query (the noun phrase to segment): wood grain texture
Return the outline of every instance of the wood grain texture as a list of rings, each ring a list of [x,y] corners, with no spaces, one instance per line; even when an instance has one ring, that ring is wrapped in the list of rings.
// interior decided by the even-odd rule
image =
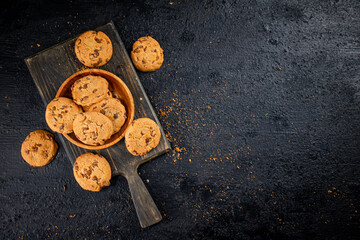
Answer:
[[[134,119],[145,117],[151,118],[159,125],[162,137],[158,146],[144,156],[133,156],[127,151],[124,143],[124,139],[112,146],[103,150],[91,151],[105,157],[109,162],[111,166],[113,176],[122,175],[127,177],[129,185],[141,226],[146,227],[161,220],[161,216],[153,200],[138,176],[134,177],[137,173],[137,169],[139,165],[169,151],[171,147],[168,141],[152,106],[145,92],[113,23],[111,22],[96,29],[103,32],[108,35],[112,42],[113,46],[113,55],[110,61],[105,65],[100,68],[115,74],[123,80],[130,90],[133,96],[135,107],[135,115]],[[86,68],[76,57],[74,50],[74,44],[78,36],[75,37],[36,54],[35,55],[25,59],[28,68],[44,103],[46,105],[54,98],[60,86],[68,77],[77,72]],[[70,142],[62,135],[58,134],[72,164],[73,164],[78,156],[89,151],[75,145]],[[131,176],[130,181],[127,176]]]

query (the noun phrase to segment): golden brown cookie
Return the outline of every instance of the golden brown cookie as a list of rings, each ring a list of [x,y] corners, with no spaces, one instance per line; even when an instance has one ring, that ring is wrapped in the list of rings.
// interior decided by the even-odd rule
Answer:
[[[86,190],[97,192],[101,190],[104,186],[110,186],[111,172],[111,168],[109,164],[105,158],[100,155],[94,154],[89,152],[84,154],[83,154],[77,158],[73,166],[73,170],[74,176],[76,180],[81,187]]]
[[[21,154],[23,158],[26,162],[32,166],[37,167],[45,166],[52,161],[56,154],[58,147],[57,143],[53,140],[54,135],[49,132],[44,130],[37,130],[30,133],[26,138],[22,144],[21,150]]]
[[[160,68],[164,60],[163,51],[159,44],[156,40],[149,36],[145,36],[147,37],[142,37],[137,40],[133,45],[133,46],[131,54],[131,58],[133,63],[138,70],[145,72],[149,72],[154,71]]]
[[[127,117],[125,108],[120,101],[120,100],[113,98],[107,98],[95,104],[91,105],[90,109],[89,107],[89,112],[99,112],[103,114],[109,118],[112,121],[114,130],[113,134],[119,131],[125,122]]]
[[[82,142],[89,145],[101,145],[105,144],[105,141],[109,139],[113,133],[113,125],[110,119],[104,115],[100,113],[96,112],[84,112],[86,113],[81,113],[77,115],[74,121],[73,126],[74,132],[76,137]]]
[[[140,118],[133,121],[127,129],[125,135],[125,142],[127,149],[131,154],[136,156],[143,155],[150,151],[158,145],[160,141],[161,135],[160,129],[156,123],[152,120],[148,118]]]
[[[83,106],[89,106],[104,99],[106,96],[107,98],[109,84],[105,78],[98,76],[88,75],[75,81],[71,88],[71,89],[73,100],[76,104]]]
[[[75,52],[78,59],[85,65],[89,67],[98,67],[103,65],[107,63],[111,58],[113,53],[113,49],[112,44],[108,36],[104,33],[100,31],[96,32],[97,31],[88,31],[79,36],[75,43]]]
[[[77,114],[83,112],[80,106],[74,103],[71,99],[63,97],[59,97],[52,100],[47,106],[45,114],[45,118],[47,123],[51,130],[61,133],[67,134],[73,132],[73,122]]]

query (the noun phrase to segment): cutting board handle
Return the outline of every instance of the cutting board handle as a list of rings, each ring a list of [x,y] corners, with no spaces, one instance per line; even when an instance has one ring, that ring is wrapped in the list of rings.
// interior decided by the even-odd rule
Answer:
[[[131,194],[136,211],[141,227],[145,228],[161,221],[162,217],[157,207],[142,180],[137,173],[137,171],[132,172],[134,173],[130,173],[126,176]]]

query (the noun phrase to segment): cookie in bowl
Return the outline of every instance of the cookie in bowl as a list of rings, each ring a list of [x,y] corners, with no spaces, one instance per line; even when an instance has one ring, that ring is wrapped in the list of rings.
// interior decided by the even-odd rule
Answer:
[[[103,114],[111,120],[113,124],[113,133],[115,133],[119,131],[124,124],[126,120],[127,117],[125,108],[119,99],[111,98],[105,98],[105,99],[101,101],[90,106],[91,107],[87,110],[90,112],[99,112]]]
[[[102,100],[108,96],[108,85],[109,85],[106,79],[100,76],[89,75],[84,77],[83,77],[74,82],[73,86],[72,84],[71,90],[73,101],[79,105],[84,106],[89,106],[93,104]]]
[[[82,142],[89,145],[102,145],[110,138],[113,133],[113,124],[109,118],[102,114],[97,112],[84,112],[86,113],[81,113],[77,115],[75,119],[73,124],[74,132],[75,136]]]

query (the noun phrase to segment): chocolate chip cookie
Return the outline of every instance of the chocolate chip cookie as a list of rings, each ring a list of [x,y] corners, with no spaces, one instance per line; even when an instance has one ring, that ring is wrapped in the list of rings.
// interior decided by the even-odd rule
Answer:
[[[125,136],[125,143],[128,151],[133,155],[138,156],[143,155],[150,151],[158,145],[160,141],[161,135],[160,129],[156,123],[152,120],[148,118],[140,118],[133,121],[130,125],[126,131]]]
[[[84,112],[86,113],[81,113],[77,115],[74,121],[73,126],[74,132],[76,137],[82,142],[89,145],[101,145],[105,144],[105,141],[109,139],[113,133],[113,125],[110,119],[104,115],[100,113],[96,112]]]
[[[112,122],[113,123],[114,133],[118,132],[121,128],[125,122],[127,117],[125,108],[122,104],[119,99],[111,98],[107,98],[91,106],[88,111],[91,112],[99,112],[103,114],[109,118]]]
[[[88,75],[75,81],[71,88],[71,89],[73,100],[76,104],[83,106],[89,106],[104,99],[106,96],[107,98],[108,91],[108,87],[109,85],[106,79],[100,76]]]
[[[56,154],[58,147],[57,143],[53,140],[54,135],[49,132],[44,130],[37,130],[30,133],[26,138],[22,144],[21,150],[21,154],[23,158],[26,162],[32,166],[37,167],[45,166],[52,161]]]
[[[75,51],[76,55],[80,62],[89,67],[98,67],[103,65],[107,63],[111,58],[113,53],[113,49],[112,44],[108,36],[104,33],[100,31],[96,32],[97,31],[87,31],[78,38],[75,43]]]
[[[104,186],[110,186],[111,172],[111,168],[109,164],[105,158],[100,155],[94,154],[90,152],[83,154],[77,158],[73,166],[73,170],[74,176],[79,185],[84,189],[90,191],[99,192]]]
[[[164,60],[163,51],[158,42],[150,36],[145,36],[147,37],[142,37],[137,40],[133,45],[131,53],[131,58],[133,63],[138,70],[145,72],[149,72],[154,71],[160,68]]]
[[[45,114],[45,118],[47,123],[51,130],[61,133],[66,134],[73,132],[73,122],[77,114],[83,112],[80,106],[74,103],[71,99],[63,97],[59,97],[52,100],[47,106]]]

